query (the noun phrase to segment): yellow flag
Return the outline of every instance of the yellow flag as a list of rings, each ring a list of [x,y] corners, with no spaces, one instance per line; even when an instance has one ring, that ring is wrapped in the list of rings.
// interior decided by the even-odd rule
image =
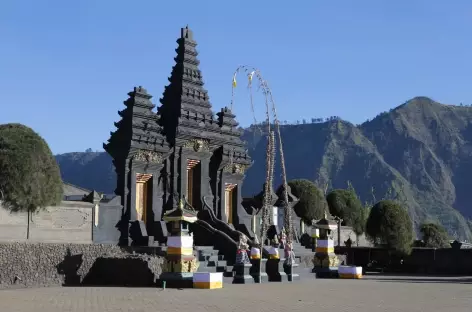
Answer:
[[[252,82],[253,76],[255,72],[256,71],[252,71],[248,76],[249,82]]]
[[[237,85],[236,78],[236,73],[233,77],[232,85],[234,89]]]

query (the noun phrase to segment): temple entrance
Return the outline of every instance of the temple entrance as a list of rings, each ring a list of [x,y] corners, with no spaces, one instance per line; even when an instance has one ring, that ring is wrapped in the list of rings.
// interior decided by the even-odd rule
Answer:
[[[200,191],[201,175],[201,165],[199,160],[188,159],[187,164],[187,189],[186,196],[187,200],[191,206],[197,210],[201,209]]]
[[[232,184],[226,183],[225,186],[225,212],[227,219],[228,220],[226,220],[228,224],[233,224],[233,220],[234,208],[237,207],[237,186],[236,184]]]
[[[146,222],[148,208],[152,205],[150,202],[152,198],[152,174],[141,174],[137,173],[136,176],[136,220]]]

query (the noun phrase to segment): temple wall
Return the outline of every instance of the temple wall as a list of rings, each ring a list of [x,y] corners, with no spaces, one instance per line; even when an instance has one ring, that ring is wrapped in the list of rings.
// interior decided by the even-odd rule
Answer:
[[[348,240],[349,236],[353,242],[353,246],[367,247],[372,245],[367,239],[365,235],[366,234],[361,234],[358,238],[352,230],[352,228],[348,226],[341,226],[341,246],[345,246],[344,242]],[[339,245],[338,244],[338,234],[336,229],[334,232],[333,230],[333,238],[335,246]]]
[[[341,226],[341,246],[345,246],[344,242],[348,240],[349,236],[353,242],[353,246],[357,246],[358,241],[358,246],[367,247],[372,245],[367,239],[364,234],[357,237],[350,226]],[[284,209],[282,208],[274,207],[271,212],[271,224],[276,224],[280,230],[284,225]],[[292,215],[294,222],[294,229],[300,236],[304,233],[311,235],[311,227],[305,224],[304,227],[304,232],[300,224],[300,219],[296,215]],[[339,245],[338,244],[338,234],[337,230],[333,230],[332,234],[335,246]],[[259,235],[259,231],[256,225],[257,229],[256,233]],[[259,220],[256,222],[260,222]]]
[[[161,271],[163,258],[158,250],[149,249],[148,254],[139,254],[140,250],[136,250],[131,247],[121,248],[115,245],[89,244],[65,244],[20,242],[22,243],[6,243],[0,243],[0,289],[11,288],[20,288],[24,287],[90,285],[139,286],[144,287],[153,286]]]
[[[74,243],[114,243],[118,242],[119,233],[115,226],[119,219],[121,212],[121,207],[102,205],[97,210],[94,204],[85,202],[67,201],[63,201],[59,206],[49,207],[36,213],[30,214],[30,221],[28,226],[28,213],[17,213],[11,212],[0,206],[0,242],[40,242],[57,243],[61,242]]]

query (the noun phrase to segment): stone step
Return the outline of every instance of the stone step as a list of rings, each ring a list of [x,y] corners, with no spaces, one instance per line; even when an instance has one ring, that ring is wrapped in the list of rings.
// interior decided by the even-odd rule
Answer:
[[[225,271],[223,275],[226,277],[233,277],[234,275],[233,266],[226,266]]]
[[[217,261],[219,260],[219,256],[217,255],[213,255],[211,256],[206,260],[211,261]]]
[[[198,253],[207,255],[211,255],[216,253],[217,255],[218,251],[218,250],[211,249],[213,250],[206,249],[202,250],[198,249],[195,249]]]
[[[195,248],[194,246],[195,250],[214,250],[214,247],[212,246],[195,246]]]
[[[218,272],[217,269],[217,267],[209,267],[205,265],[200,265],[197,271],[200,272],[209,272],[213,273],[214,272]]]
[[[217,266],[219,266],[226,267],[227,265],[227,261],[225,260],[218,260],[217,262]]]
[[[206,255],[198,254],[197,257],[199,261],[210,261],[208,260],[216,261],[221,260],[225,257],[217,255]]]

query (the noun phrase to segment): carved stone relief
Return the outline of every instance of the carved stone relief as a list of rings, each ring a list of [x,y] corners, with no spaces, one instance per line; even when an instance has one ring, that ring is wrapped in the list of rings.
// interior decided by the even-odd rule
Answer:
[[[244,174],[248,167],[247,165],[234,163],[234,164],[229,163],[223,167],[223,171],[226,172],[236,174]]]
[[[138,150],[138,151],[133,157],[134,160],[136,160],[151,163],[160,163],[162,160],[162,154],[156,152],[144,150]]]
[[[209,141],[204,139],[192,139],[184,143],[183,147],[188,149],[192,149],[196,152],[205,151],[209,151]]]

